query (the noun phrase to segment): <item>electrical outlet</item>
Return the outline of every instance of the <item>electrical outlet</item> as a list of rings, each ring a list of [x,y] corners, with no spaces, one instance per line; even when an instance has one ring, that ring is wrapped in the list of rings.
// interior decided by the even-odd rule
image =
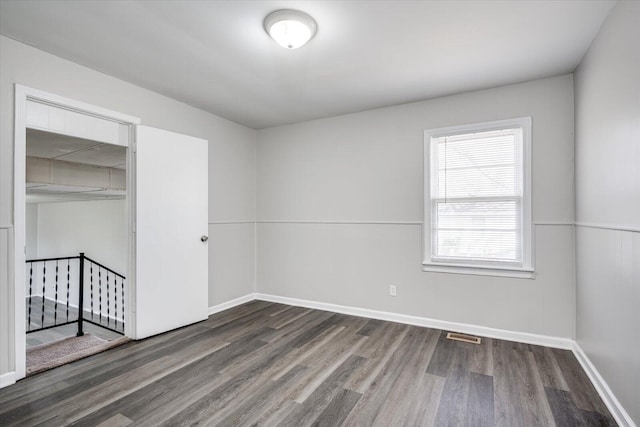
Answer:
[[[390,285],[389,290],[389,295],[394,297],[397,296],[397,287],[394,285]]]

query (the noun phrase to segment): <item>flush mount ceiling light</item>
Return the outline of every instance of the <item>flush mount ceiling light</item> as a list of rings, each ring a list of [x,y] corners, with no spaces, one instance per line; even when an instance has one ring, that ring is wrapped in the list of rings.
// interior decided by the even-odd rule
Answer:
[[[268,15],[264,21],[264,27],[267,33],[281,46],[288,49],[295,49],[300,47],[307,43],[315,34],[317,30],[317,26],[312,17],[305,13],[297,10],[284,9],[276,11]]]

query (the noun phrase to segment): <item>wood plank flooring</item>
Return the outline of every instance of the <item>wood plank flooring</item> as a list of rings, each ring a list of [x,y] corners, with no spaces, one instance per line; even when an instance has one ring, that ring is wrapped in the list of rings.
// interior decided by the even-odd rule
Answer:
[[[417,327],[260,301],[254,301],[209,317],[206,321],[145,340],[131,343],[27,379],[0,390],[0,425],[162,426],[195,425],[245,426],[250,425],[289,426],[431,426],[612,426],[616,424],[571,352],[485,338],[480,345],[446,340],[446,331]]]

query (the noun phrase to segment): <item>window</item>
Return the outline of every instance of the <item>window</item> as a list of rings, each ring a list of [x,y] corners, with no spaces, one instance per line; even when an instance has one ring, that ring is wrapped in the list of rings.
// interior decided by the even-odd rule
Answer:
[[[531,199],[530,158],[531,121],[529,117],[471,125],[443,128],[425,131],[425,183],[424,270],[462,273],[532,277]]]

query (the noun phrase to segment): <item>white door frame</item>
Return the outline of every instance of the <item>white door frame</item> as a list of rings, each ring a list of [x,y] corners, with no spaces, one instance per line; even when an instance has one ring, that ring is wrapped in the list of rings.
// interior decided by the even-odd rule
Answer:
[[[15,317],[14,321],[15,381],[24,378],[26,373],[26,333],[25,310],[25,235],[26,229],[25,206],[27,102],[32,101],[94,118],[122,124],[129,127],[127,158],[127,176],[126,205],[128,224],[127,270],[125,274],[127,278],[127,300],[126,313],[128,320],[125,326],[125,335],[135,337],[135,318],[134,314],[135,278],[135,205],[134,127],[142,122],[139,118],[95,106],[21,85],[15,84],[14,159],[14,182],[13,215],[14,234],[13,243],[14,309]]]

